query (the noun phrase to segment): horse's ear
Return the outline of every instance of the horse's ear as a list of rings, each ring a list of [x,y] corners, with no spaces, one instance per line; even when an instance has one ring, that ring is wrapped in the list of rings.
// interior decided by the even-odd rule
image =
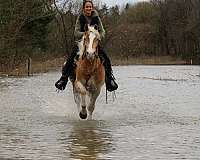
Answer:
[[[94,27],[95,30],[98,30],[98,25],[95,24]]]
[[[88,31],[88,24],[85,24],[84,29],[86,31]]]

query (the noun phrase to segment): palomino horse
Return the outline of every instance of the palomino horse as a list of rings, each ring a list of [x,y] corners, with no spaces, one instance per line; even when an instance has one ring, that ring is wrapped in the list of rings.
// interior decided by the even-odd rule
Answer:
[[[75,72],[76,78],[73,84],[73,88],[74,98],[78,108],[80,118],[85,119],[87,118],[87,113],[89,113],[89,119],[92,119],[92,114],[94,110],[96,100],[99,95],[105,79],[105,72],[104,67],[98,55],[98,47],[100,39],[100,35],[98,31],[95,26],[87,26],[83,36],[81,40],[78,45],[79,45],[79,59],[76,63],[76,67]]]

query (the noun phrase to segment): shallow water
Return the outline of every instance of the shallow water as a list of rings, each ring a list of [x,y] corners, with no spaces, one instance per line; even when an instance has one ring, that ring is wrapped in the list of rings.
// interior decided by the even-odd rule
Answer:
[[[122,160],[126,159],[137,160],[150,160],[161,159],[165,160],[184,159],[200,159],[200,72],[200,66],[125,66],[123,67],[114,67],[114,72],[120,86],[116,93],[117,98],[113,102],[113,95],[108,93],[108,105],[105,101],[105,89],[104,87],[98,101],[93,116],[94,120],[88,121],[83,121],[79,119],[76,106],[73,100],[72,87],[69,82],[66,90],[58,94],[55,90],[54,83],[60,76],[60,72],[52,72],[43,74],[39,74],[32,77],[16,78],[0,78],[0,159],[23,159],[60,160],[64,159],[77,160],[79,159],[84,160],[107,159]]]

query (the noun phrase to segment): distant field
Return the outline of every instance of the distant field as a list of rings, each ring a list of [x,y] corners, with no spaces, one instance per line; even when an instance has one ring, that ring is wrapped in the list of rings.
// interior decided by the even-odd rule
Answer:
[[[176,64],[178,65],[182,64],[186,64],[186,61],[176,58],[168,56],[151,57],[144,56],[144,57],[131,58],[125,59],[121,58],[117,59],[112,59],[112,64],[115,65],[133,65],[137,64],[146,65],[172,65]]]
[[[167,56],[163,56],[159,57],[141,57],[125,59],[119,58],[111,58],[112,65],[172,65],[176,64],[178,65],[182,64],[186,64],[186,62],[182,60]],[[34,73],[40,73],[47,72],[51,70],[61,69],[63,64],[65,60],[65,58],[55,58],[57,59],[53,59],[42,62],[34,61],[32,61],[31,72]],[[0,75],[5,75],[18,76],[27,75],[27,66],[24,64],[11,71],[7,72],[0,72]]]

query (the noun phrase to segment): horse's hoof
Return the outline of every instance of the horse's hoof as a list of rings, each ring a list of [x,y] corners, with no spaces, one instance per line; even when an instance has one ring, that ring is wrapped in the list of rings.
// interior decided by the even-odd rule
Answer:
[[[86,114],[82,114],[80,111],[79,115],[81,119],[86,119],[87,117],[87,112]]]

